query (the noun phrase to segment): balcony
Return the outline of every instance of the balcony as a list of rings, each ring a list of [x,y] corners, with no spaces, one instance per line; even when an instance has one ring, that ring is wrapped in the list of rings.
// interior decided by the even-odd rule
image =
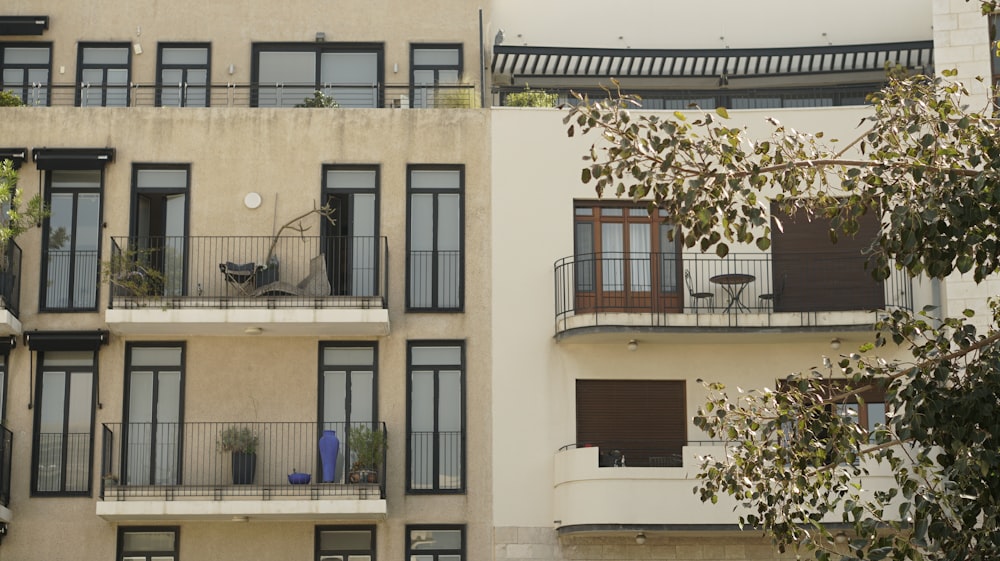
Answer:
[[[21,277],[21,262],[22,252],[20,247],[13,241],[9,241],[4,255],[0,256],[0,336],[21,334],[22,326],[18,318],[19,312]]]
[[[92,84],[48,84],[36,83],[22,89],[12,87],[7,89],[21,94],[22,101],[29,106],[67,106],[152,107],[299,107],[318,90],[316,84],[240,84],[234,83],[199,85],[195,84],[133,84],[129,86]],[[426,86],[375,84],[324,85],[318,89],[334,99],[340,108],[476,108],[480,106],[480,97],[474,86],[465,84]]]
[[[242,520],[246,518],[281,520],[382,520],[387,514],[385,495],[386,468],[385,447],[381,446],[378,469],[361,473],[350,471],[358,452],[348,445],[350,431],[361,425],[346,426],[342,423],[327,423],[322,428],[337,431],[340,441],[334,481],[322,482],[322,468],[319,450],[320,426],[316,423],[290,422],[196,422],[189,423],[106,423],[102,431],[100,500],[97,504],[97,515],[108,520]],[[219,447],[227,431],[242,431],[256,438],[256,451],[252,462]],[[309,482],[292,483],[288,475],[294,473],[309,474]],[[375,423],[373,427],[385,436],[385,423]]]
[[[203,237],[113,237],[112,254],[105,271],[111,289],[106,317],[109,327],[118,334],[296,335],[383,336],[389,333],[388,299],[388,249],[385,237]]]
[[[561,259],[555,263],[556,339],[606,332],[723,333],[759,331],[807,332],[864,329],[874,323],[877,310],[913,308],[912,285],[905,273],[894,271],[888,280],[877,282],[864,269],[864,261],[856,255],[824,255],[818,252],[795,254],[730,254],[725,258],[705,254],[615,253],[577,255]]]
[[[641,449],[634,446],[625,455],[625,465],[608,466],[601,453],[607,450],[597,447],[565,447],[556,453],[554,460],[554,520],[559,531],[607,531],[627,526],[636,527],[643,526],[661,530],[696,530],[702,528],[736,527],[738,513],[733,512],[737,502],[728,496],[720,496],[718,504],[704,503],[692,492],[701,456],[723,453],[723,442],[686,442],[681,449],[680,462],[672,461],[665,466],[660,466],[657,459],[669,451],[664,448]],[[887,488],[895,483],[889,466],[866,465],[872,475],[865,478],[865,488]],[[840,522],[840,515],[833,515],[828,521]],[[643,451],[656,453],[646,457]]]

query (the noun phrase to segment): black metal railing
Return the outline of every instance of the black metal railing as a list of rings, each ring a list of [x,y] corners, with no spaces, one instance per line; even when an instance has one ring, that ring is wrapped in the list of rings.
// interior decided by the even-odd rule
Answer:
[[[150,306],[171,307],[235,307],[386,308],[388,289],[388,246],[386,237],[352,237],[330,236],[297,237],[192,236],[188,237],[114,237],[108,271],[111,294],[109,308]]]
[[[331,496],[350,496],[364,498],[385,498],[386,465],[386,429],[384,423],[335,423],[287,422],[234,422],[148,423],[104,423],[102,433],[101,498],[123,500],[130,497],[156,497],[199,496],[222,500],[226,497],[255,497],[292,496],[314,499]],[[363,477],[358,477],[354,465],[358,452],[350,447],[351,430],[363,426],[382,433],[382,445],[375,470],[366,469]],[[324,482],[319,442],[324,430],[334,430],[338,436],[339,445],[333,480]],[[224,447],[224,442],[251,441],[253,446],[252,460]],[[305,475],[288,477],[295,473],[308,475],[309,481],[304,483]],[[304,481],[292,483],[299,477]]]
[[[454,250],[424,251],[411,251],[409,253],[409,308],[455,309],[461,306],[462,270],[463,263],[461,251]]]
[[[463,460],[464,456],[463,446],[464,436],[462,431],[412,431],[409,436],[410,440],[410,490],[460,490],[464,488]]]
[[[100,264],[97,250],[50,250],[45,250],[46,268],[45,300],[44,305],[46,309],[94,309],[96,306]]]
[[[43,492],[81,492],[90,490],[90,467],[92,436],[90,432],[82,433],[38,433],[37,438],[36,490]]]
[[[20,298],[22,249],[12,240],[7,243],[6,251],[0,258],[0,304],[16,318],[19,314],[19,306]]]
[[[649,314],[651,325],[668,325],[669,314],[726,314],[735,326],[749,314],[765,315],[768,320],[776,313],[799,314],[800,325],[817,325],[819,313],[838,311],[872,311],[882,309],[913,309],[912,280],[903,272],[894,270],[886,281],[876,282],[864,268],[863,258],[851,255],[825,257],[817,254],[729,254],[725,259],[705,254],[619,253],[578,254],[555,262],[556,329],[558,333],[569,328],[569,319],[576,315],[615,312]]]
[[[664,89],[635,89],[624,92],[639,96],[640,110],[687,110],[695,106],[705,110],[712,110],[719,106],[731,109],[763,109],[867,105],[867,96],[883,88],[881,82],[857,85],[784,88],[751,88],[699,90]],[[556,105],[566,104],[575,105],[579,101],[573,96],[573,92],[585,94],[591,99],[606,99],[608,95],[606,91],[594,88],[544,88],[545,92],[558,95]],[[494,105],[506,106],[507,95],[525,91],[523,87],[513,86],[494,87]]]
[[[189,84],[132,84],[128,86],[93,84],[45,84],[37,83],[25,88],[20,84],[12,85],[0,84],[0,89],[11,89],[23,93],[22,100],[28,106],[185,107],[304,107],[317,90],[333,100],[341,108],[475,108],[480,106],[480,98],[474,85],[461,84],[449,85],[436,85],[344,84],[261,83]]]
[[[640,440],[614,439],[614,440],[574,443],[561,447],[560,451],[578,448],[598,447],[598,467],[683,467],[683,447],[689,444],[686,440]]]

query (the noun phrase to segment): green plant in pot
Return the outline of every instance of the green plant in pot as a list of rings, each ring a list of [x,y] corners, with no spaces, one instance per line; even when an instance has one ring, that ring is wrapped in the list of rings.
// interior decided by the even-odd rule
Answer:
[[[365,424],[350,427],[348,443],[354,461],[351,467],[348,478],[351,483],[378,483],[378,470],[382,463],[386,446],[386,440],[385,433],[379,429],[374,430]]]
[[[221,431],[217,443],[218,448],[221,453],[232,453],[232,475],[234,484],[252,484],[254,479],[256,463],[256,453],[259,441],[257,435],[251,428],[244,426],[230,426]]]

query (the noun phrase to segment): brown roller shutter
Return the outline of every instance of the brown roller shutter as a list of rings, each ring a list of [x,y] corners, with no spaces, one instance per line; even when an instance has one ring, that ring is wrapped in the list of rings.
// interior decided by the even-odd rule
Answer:
[[[775,299],[775,312],[802,312],[883,309],[885,304],[883,284],[876,282],[865,268],[865,251],[878,234],[879,225],[875,216],[869,214],[860,218],[860,231],[854,236],[839,235],[837,244],[831,243],[829,221],[819,218],[808,220],[804,210],[792,216],[781,215],[772,207],[772,216],[781,216],[782,232],[772,220],[772,282],[774,287],[782,287],[780,296]]]
[[[679,465],[682,447],[686,444],[687,417],[686,412],[685,382],[668,380],[578,380],[576,387],[577,425],[577,442],[582,445],[600,446],[602,454],[617,449],[625,455],[628,466],[663,465]]]

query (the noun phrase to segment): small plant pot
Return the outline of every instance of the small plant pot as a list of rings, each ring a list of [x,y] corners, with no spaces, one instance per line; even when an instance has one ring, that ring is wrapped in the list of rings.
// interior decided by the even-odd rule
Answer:
[[[350,483],[378,483],[378,473],[373,470],[362,469],[349,472],[349,479]]]
[[[295,485],[301,485],[308,484],[311,480],[311,474],[305,473],[293,473],[288,475],[288,483]]]

